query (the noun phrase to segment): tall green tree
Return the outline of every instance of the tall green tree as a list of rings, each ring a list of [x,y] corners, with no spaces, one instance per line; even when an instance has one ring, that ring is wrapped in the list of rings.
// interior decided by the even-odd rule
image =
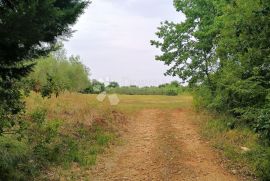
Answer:
[[[116,88],[120,87],[118,82],[113,81],[108,83],[110,84],[105,88],[110,88],[108,89],[112,88]]]
[[[31,89],[37,92],[44,92],[52,93],[57,93],[62,92],[66,90],[71,91],[80,91],[86,89],[90,84],[89,73],[89,69],[84,65],[80,61],[80,57],[76,56],[67,57],[62,48],[59,51],[55,52],[48,57],[40,58],[32,71],[27,78],[28,86],[30,82]],[[47,94],[42,94],[45,95]]]
[[[219,25],[215,23],[215,18],[221,14],[219,7],[222,1],[208,0],[175,0],[174,4],[177,10],[185,15],[186,19],[182,23],[165,22],[157,29],[159,30],[156,34],[160,40],[152,40],[150,44],[154,45],[162,51],[162,55],[156,56],[156,60],[162,61],[167,65],[172,67],[165,73],[168,75],[178,76],[185,82],[192,84],[200,84],[206,80],[208,85],[212,91],[214,91],[214,87],[211,76],[218,68],[218,59],[216,56],[216,52],[215,39],[218,34],[220,29]]]
[[[45,56],[51,51],[55,49],[55,45],[58,39],[68,37],[72,34],[71,25],[73,25],[90,2],[86,0],[50,0],[46,1],[34,0],[29,0],[25,1],[19,0],[0,0],[0,103],[0,133],[2,133],[4,127],[9,127],[14,125],[14,116],[22,110],[23,106],[22,102],[20,101],[21,93],[18,88],[16,82],[27,75],[31,70],[34,64],[34,60],[40,56]]]
[[[177,76],[200,89],[200,97],[203,97],[204,103],[208,108],[213,108],[218,111],[224,111],[233,115],[247,124],[269,135],[270,135],[269,123],[270,117],[270,39],[270,4],[269,0],[256,0],[252,1],[246,0],[174,0],[174,4],[177,10],[185,14],[186,19],[180,23],[164,22],[157,33],[159,41],[152,41],[152,44],[161,49],[162,54],[155,58],[172,67],[168,70],[167,74]]]
[[[236,0],[234,2],[223,8],[224,14],[218,21],[223,23],[224,27],[221,32],[217,47],[217,52],[223,67],[218,77],[218,86],[220,94],[223,95],[223,105],[221,105],[235,114],[247,120],[256,120],[260,112],[258,109],[269,109],[270,72],[270,42],[269,38],[270,34],[270,0],[256,0],[252,1]]]

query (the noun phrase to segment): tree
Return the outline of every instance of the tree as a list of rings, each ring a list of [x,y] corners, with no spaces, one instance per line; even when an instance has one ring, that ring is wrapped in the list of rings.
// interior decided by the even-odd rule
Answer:
[[[269,125],[270,115],[270,41],[270,5],[269,0],[256,0],[252,1],[242,0],[174,0],[175,8],[186,15],[185,21],[179,24],[170,22],[164,22],[157,33],[159,40],[151,43],[162,50],[162,54],[155,59],[165,62],[165,64],[172,66],[166,73],[170,75],[178,76],[183,80],[196,87],[199,92],[199,100],[204,100],[201,103],[209,108],[228,113],[238,118],[237,120],[243,122],[261,132],[265,135],[270,135]]]
[[[56,82],[54,77],[49,74],[47,74],[47,81],[46,85],[42,86],[41,90],[41,94],[43,98],[46,97],[50,98],[53,93],[54,95],[54,92],[57,98],[62,90],[61,85],[57,84],[57,82]]]
[[[108,86],[106,87],[109,88],[115,88],[119,87],[119,84],[116,82],[110,82]]]
[[[218,59],[216,56],[216,52],[215,39],[219,32],[220,28],[215,22],[215,18],[221,13],[218,8],[222,1],[204,0],[175,0],[174,3],[177,11],[184,13],[186,17],[185,21],[179,24],[166,21],[157,29],[159,30],[156,34],[160,40],[152,40],[150,44],[154,45],[162,51],[162,55],[156,56],[156,60],[162,61],[167,65],[172,67],[165,73],[168,75],[179,76],[183,81],[192,84],[200,84],[206,80],[208,85],[212,92],[214,91],[214,84],[211,75],[218,69]]]
[[[79,91],[83,90],[90,85],[89,74],[89,69],[84,65],[80,61],[80,57],[76,56],[67,57],[62,48],[58,51],[52,53],[49,57],[41,58],[38,61],[33,70],[27,78],[28,79],[33,81],[38,85],[36,86],[32,86],[35,90],[38,86],[42,86],[44,89],[48,84],[48,77],[51,77],[57,86],[60,92],[67,90],[70,91]],[[32,83],[31,81],[28,82]]]
[[[93,89],[93,93],[96,94],[100,93],[105,91],[105,84],[101,82],[98,82],[100,81],[93,79],[95,80],[92,80],[91,84]]]
[[[221,32],[219,40],[217,43],[217,51],[222,67],[217,77],[219,81],[217,85],[218,91],[223,100],[219,106],[223,109],[228,110],[235,115],[249,122],[255,122],[258,117],[261,109],[269,109],[270,102],[268,97],[270,88],[270,39],[269,41],[270,32],[269,28],[270,24],[270,7],[269,0],[257,0],[251,1],[237,0],[225,7],[224,10],[224,16],[218,19],[223,23],[224,27]]]
[[[59,38],[69,37],[72,32],[70,26],[75,23],[78,18],[89,3],[87,0],[57,0],[43,1],[31,0],[27,1],[15,0],[0,0],[0,103],[0,118],[1,122],[0,127],[0,133],[2,133],[4,127],[10,127],[14,125],[14,116],[22,110],[24,104],[20,101],[21,93],[17,84],[17,81],[26,76],[32,70],[36,58],[47,55],[48,53],[56,48],[55,44]]]
[[[173,87],[180,87],[180,85],[178,81],[173,81],[169,84]]]

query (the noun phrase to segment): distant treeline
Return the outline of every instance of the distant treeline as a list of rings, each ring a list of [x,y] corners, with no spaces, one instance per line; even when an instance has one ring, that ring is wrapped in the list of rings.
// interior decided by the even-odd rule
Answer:
[[[109,93],[113,93],[131,95],[162,95],[175,96],[179,94],[179,93],[183,91],[183,87],[177,84],[177,85],[174,84],[175,82],[174,83],[165,85],[163,85],[156,87],[155,86],[147,87],[128,86],[119,87],[110,89],[108,91]]]
[[[88,87],[82,91],[82,93],[93,94],[97,94],[105,91],[108,93],[124,94],[129,95],[162,95],[175,96],[177,95],[184,90],[184,87],[180,85],[180,83],[176,81],[167,84],[163,84],[157,87],[153,86],[147,87],[139,87],[135,85],[127,86],[121,86],[116,82],[110,82],[108,86],[105,86],[105,84],[97,81],[98,80],[93,80],[89,86],[90,87]]]
[[[37,62],[29,76],[25,79],[23,83],[26,89],[40,93],[44,97],[49,97],[53,95],[59,96],[62,92],[66,91],[75,92],[80,92],[86,94],[98,94],[105,91],[109,93],[113,93],[131,95],[162,95],[175,96],[186,89],[179,82],[175,81],[157,86],[139,87],[135,85],[127,86],[120,86],[118,82],[112,81],[107,85],[104,83],[94,79],[90,81],[90,70],[84,65],[80,62],[80,57],[76,56],[67,56],[64,49],[60,49],[49,56],[40,58]]]

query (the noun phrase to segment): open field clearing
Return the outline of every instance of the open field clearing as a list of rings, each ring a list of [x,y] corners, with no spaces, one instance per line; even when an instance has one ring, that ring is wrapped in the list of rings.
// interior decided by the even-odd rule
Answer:
[[[47,1],[35,0],[0,0],[0,181],[30,181],[34,180],[65,181],[139,181],[144,180],[185,181],[230,181],[247,180],[270,181],[270,13],[270,0],[122,0],[51,0]]]
[[[64,123],[63,132],[67,131],[70,135],[77,124],[82,124],[87,127],[97,123],[108,128],[107,131],[100,133],[107,135],[108,141],[105,145],[97,144],[92,146],[101,150],[91,155],[97,156],[97,163],[95,159],[92,164],[88,164],[81,166],[77,162],[65,169],[61,167],[51,169],[47,174],[50,179],[73,180],[180,180],[242,180],[226,169],[223,160],[200,135],[199,122],[194,119],[200,118],[198,114],[193,111],[192,101],[192,97],[187,95],[177,96],[173,97],[169,96],[131,96],[119,95],[120,103],[116,106],[110,106],[106,98],[103,103],[96,100],[96,95],[89,95],[65,93],[58,98],[45,99],[45,100],[34,94],[27,101],[28,110],[34,110],[37,106],[46,107],[49,119],[61,119]],[[91,144],[87,149],[92,149]]]

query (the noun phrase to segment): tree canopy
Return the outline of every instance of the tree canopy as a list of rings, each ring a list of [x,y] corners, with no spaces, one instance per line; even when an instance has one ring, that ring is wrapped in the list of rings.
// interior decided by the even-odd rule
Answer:
[[[186,18],[183,22],[177,23],[167,21],[161,24],[157,33],[158,40],[151,41],[151,43],[162,51],[162,54],[157,56],[156,59],[163,62],[171,67],[167,72],[168,75],[179,76],[184,82],[188,82],[189,85],[199,90],[199,96],[204,100],[200,104],[219,111],[225,111],[235,116],[257,130],[266,134],[270,135],[269,123],[265,120],[270,120],[269,114],[270,100],[270,42],[269,38],[270,34],[270,5],[269,0],[257,0],[253,1],[239,0],[230,1],[226,0],[174,0],[175,9],[185,14]],[[262,117],[265,119],[258,119]]]
[[[52,91],[52,93],[59,93],[66,90],[71,91],[80,91],[86,89],[90,84],[89,73],[89,69],[83,65],[80,61],[80,57],[76,56],[66,57],[66,55],[58,51],[58,52],[52,54],[48,57],[42,58],[39,59],[33,70],[27,78],[31,84],[32,88],[31,89],[38,92],[42,92],[44,88]]]
[[[16,118],[14,116],[22,110],[24,106],[20,99],[21,99],[22,93],[18,84],[18,80],[30,73],[37,58],[48,55],[53,50],[57,48],[56,44],[59,39],[67,38],[71,36],[72,32],[71,27],[76,21],[90,2],[86,0],[51,0],[47,1],[31,0],[24,1],[20,0],[0,0],[0,103],[0,135],[3,131],[4,127],[10,127],[14,126]]]
[[[0,16],[1,20],[0,25],[0,75],[2,79],[7,79],[8,77],[17,78],[24,75],[29,72],[32,66],[31,61],[41,56],[46,55],[52,50],[55,49],[55,44],[59,38],[69,37],[72,32],[70,25],[74,24],[85,8],[89,3],[88,1],[78,0],[60,0],[42,1],[32,0],[28,1],[14,0],[0,0]]]

